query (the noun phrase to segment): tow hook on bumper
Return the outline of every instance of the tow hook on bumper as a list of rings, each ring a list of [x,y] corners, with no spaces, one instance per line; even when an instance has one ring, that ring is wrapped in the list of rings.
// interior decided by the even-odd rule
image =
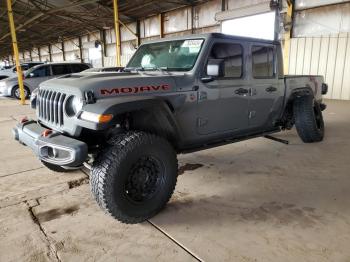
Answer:
[[[42,134],[46,129],[39,125],[34,120],[30,120],[23,123],[18,123],[13,130],[14,139],[25,145],[29,146],[40,159],[46,162],[61,166],[74,167],[81,166],[87,158],[88,148],[86,143],[80,141],[63,135],[57,132],[53,132],[45,138]]]

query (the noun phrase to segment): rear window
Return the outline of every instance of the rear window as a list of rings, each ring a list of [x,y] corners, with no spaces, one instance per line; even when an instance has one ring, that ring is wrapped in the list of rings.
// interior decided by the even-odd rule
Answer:
[[[60,65],[52,65],[52,69],[53,75],[58,75],[69,74],[71,73],[71,69],[69,64],[63,65],[64,64]]]
[[[253,77],[256,78],[270,78],[274,77],[274,51],[273,47],[261,46],[253,46],[252,49],[252,58],[253,66],[252,64],[253,73]]]
[[[71,67],[72,67],[72,71],[73,73],[77,73],[83,71],[90,68],[89,67],[89,66],[85,64],[72,64]]]
[[[28,67],[28,69],[34,67],[34,66],[44,64],[42,63],[31,63],[27,65]]]

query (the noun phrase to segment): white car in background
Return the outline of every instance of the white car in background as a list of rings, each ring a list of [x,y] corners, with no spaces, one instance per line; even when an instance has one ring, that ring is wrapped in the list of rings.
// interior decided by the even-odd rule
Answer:
[[[0,70],[0,80],[12,77],[15,77],[17,74],[17,70],[16,66],[13,66],[12,68]],[[28,62],[26,63],[22,63],[21,66],[22,71],[24,72],[33,67],[37,65],[43,64],[43,62]]]
[[[66,62],[62,63],[50,63],[34,66],[24,73],[24,87],[25,99],[29,98],[32,92],[44,81],[64,75],[80,72],[90,68],[91,66],[90,64],[74,62]],[[0,96],[11,96],[15,98],[20,99],[20,93],[17,76],[0,80]]]

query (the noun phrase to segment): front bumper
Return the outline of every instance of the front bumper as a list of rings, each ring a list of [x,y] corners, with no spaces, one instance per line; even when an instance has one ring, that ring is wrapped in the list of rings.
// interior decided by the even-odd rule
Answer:
[[[41,135],[46,129],[33,120],[31,120],[26,122],[17,124],[13,131],[14,139],[28,146],[32,149],[39,159],[52,164],[69,168],[70,167],[77,167],[82,165],[87,160],[88,150],[87,144],[78,140],[65,136],[58,132],[53,132],[45,138]]]

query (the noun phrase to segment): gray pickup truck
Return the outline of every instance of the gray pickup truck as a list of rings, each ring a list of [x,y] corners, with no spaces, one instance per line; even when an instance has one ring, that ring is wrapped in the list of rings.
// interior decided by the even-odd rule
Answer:
[[[32,95],[32,107],[36,108],[37,120],[22,119],[13,130],[15,139],[30,147],[46,167],[56,171],[65,171],[85,165],[91,169],[90,181],[92,193],[102,209],[124,223],[138,223],[152,217],[164,207],[170,198],[176,185],[178,170],[177,153],[186,153],[256,137],[268,135],[295,126],[300,137],[305,143],[322,141],[324,134],[324,124],[321,111],[327,107],[322,101],[322,94],[326,94],[328,87],[321,76],[284,76],[280,42],[230,36],[214,33],[153,41],[140,46],[123,72],[83,73],[72,74],[44,82]]]

